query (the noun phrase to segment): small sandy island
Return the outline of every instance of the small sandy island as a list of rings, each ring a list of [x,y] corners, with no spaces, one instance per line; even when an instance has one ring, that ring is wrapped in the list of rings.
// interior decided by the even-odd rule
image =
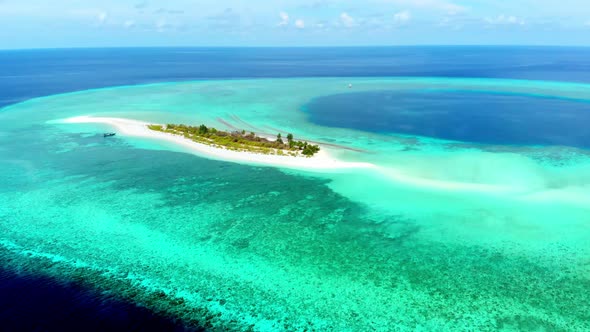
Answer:
[[[349,162],[337,159],[330,153],[330,148],[320,144],[321,150],[311,157],[284,155],[261,154],[244,151],[235,151],[196,142],[183,136],[152,130],[147,127],[154,124],[132,119],[86,116],[79,116],[51,122],[56,123],[88,123],[105,124],[114,128],[119,136],[137,137],[169,142],[184,148],[186,152],[213,159],[246,164],[277,167],[320,172],[331,172],[349,169],[370,169],[382,175],[386,179],[412,186],[435,189],[446,191],[468,191],[484,193],[495,193],[518,192],[519,190],[510,186],[503,186],[438,180],[412,175],[392,167],[384,167],[364,162]]]
[[[109,125],[117,130],[117,134],[125,136],[149,138],[173,143],[185,148],[189,151],[201,156],[209,157],[215,159],[240,163],[263,165],[301,169],[320,170],[324,169],[328,170],[356,168],[371,168],[375,166],[369,163],[353,162],[348,162],[336,159],[326,149],[323,145],[321,150],[311,157],[282,155],[271,155],[261,154],[244,151],[235,151],[199,143],[181,136],[168,133],[160,132],[148,129],[148,125],[153,124],[137,120],[118,118],[86,116],[79,116],[57,121],[60,123],[96,123]]]

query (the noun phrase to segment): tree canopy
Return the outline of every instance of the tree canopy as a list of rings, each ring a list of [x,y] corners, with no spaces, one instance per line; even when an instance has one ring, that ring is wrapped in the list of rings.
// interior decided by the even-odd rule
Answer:
[[[227,132],[202,124],[198,127],[181,124],[168,124],[166,125],[149,125],[148,128],[152,130],[170,133],[183,136],[196,142],[222,147],[229,149],[243,151],[250,151],[267,154],[277,154],[282,155],[287,154],[295,156],[299,154],[310,157],[319,151],[321,147],[302,141],[295,141],[291,133],[287,134],[288,145],[284,143],[282,134],[278,132],[276,141],[269,140],[265,138],[257,136],[253,131],[246,135],[246,130]]]

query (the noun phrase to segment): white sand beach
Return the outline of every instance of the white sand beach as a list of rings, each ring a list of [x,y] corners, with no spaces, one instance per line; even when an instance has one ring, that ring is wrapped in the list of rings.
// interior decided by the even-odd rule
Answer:
[[[320,170],[324,169],[328,170],[354,168],[372,168],[376,166],[370,163],[354,162],[348,162],[340,160],[332,156],[325,146],[321,146],[321,150],[312,157],[297,156],[297,157],[292,156],[268,155],[249,152],[228,150],[199,143],[181,136],[150,130],[147,126],[151,123],[130,119],[106,117],[83,116],[79,116],[57,121],[60,123],[92,123],[105,124],[110,126],[117,130],[117,135],[147,138],[170,142],[176,144],[185,148],[189,151],[198,155],[215,159],[233,162],[280,167],[315,170]]]
[[[188,152],[201,156],[213,159],[246,164],[277,167],[318,172],[357,169],[371,170],[382,175],[385,179],[410,186],[445,191],[466,191],[493,194],[512,192],[512,193],[521,192],[522,189],[508,186],[449,181],[443,181],[426,177],[416,177],[393,167],[363,162],[350,162],[337,159],[333,154],[332,147],[321,146],[321,150],[312,157],[280,155],[268,155],[242,151],[237,151],[211,146],[193,141],[182,136],[151,130],[147,127],[150,123],[133,119],[87,116],[78,116],[55,121],[57,123],[92,123],[108,125],[117,131],[117,135],[124,136],[145,138],[169,142],[184,148]]]

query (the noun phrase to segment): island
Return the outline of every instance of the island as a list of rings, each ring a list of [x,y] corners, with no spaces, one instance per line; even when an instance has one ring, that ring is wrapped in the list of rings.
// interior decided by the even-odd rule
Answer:
[[[135,119],[108,117],[99,117],[91,115],[81,115],[64,119],[58,119],[47,122],[53,124],[95,124],[106,125],[116,131],[116,137],[124,139],[132,137],[169,143],[173,146],[166,145],[165,149],[169,149],[182,151],[213,159],[231,162],[319,172],[333,171],[341,169],[361,168],[368,169],[377,169],[375,165],[370,163],[340,160],[336,155],[343,148],[335,146],[322,145],[321,151],[317,145],[295,139],[292,134],[282,135],[272,135],[248,133],[244,130],[227,132],[204,126],[192,127],[184,125],[172,125],[156,124]]]
[[[291,133],[287,134],[285,142],[281,133],[277,134],[276,139],[272,140],[268,138],[259,136],[252,132],[246,132],[245,130],[228,132],[209,127],[203,124],[199,126],[193,126],[181,124],[169,124],[163,125],[155,124],[147,125],[150,130],[181,136],[194,142],[235,151],[245,151],[255,153],[271,155],[277,155],[300,156],[311,157],[315,154],[320,151],[320,146],[303,141],[296,141]]]

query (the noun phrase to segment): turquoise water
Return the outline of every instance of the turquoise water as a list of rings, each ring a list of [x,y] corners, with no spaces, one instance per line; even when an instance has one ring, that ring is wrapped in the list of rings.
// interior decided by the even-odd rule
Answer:
[[[313,124],[301,109],[314,98],[348,92],[352,82],[354,92],[392,90],[449,89],[511,93],[590,100],[590,85],[565,83],[480,79],[439,79],[334,78],[215,81],[158,84],[94,90],[35,99],[0,110],[0,222],[0,255],[7,265],[58,278],[81,280],[96,288],[112,291],[122,298],[195,324],[217,329],[254,330],[438,330],[589,330],[590,312],[586,291],[590,286],[590,249],[587,243],[590,233],[590,158],[587,150],[562,146],[485,145],[420,136],[375,133]],[[96,125],[58,124],[52,121],[79,115],[114,116],[157,122],[207,123],[217,127],[232,126],[265,133],[292,132],[296,136],[355,149],[330,151],[342,159],[374,163],[377,170],[342,170],[331,172],[294,171],[210,160],[158,142],[121,137],[105,140],[100,134],[108,128]]]

